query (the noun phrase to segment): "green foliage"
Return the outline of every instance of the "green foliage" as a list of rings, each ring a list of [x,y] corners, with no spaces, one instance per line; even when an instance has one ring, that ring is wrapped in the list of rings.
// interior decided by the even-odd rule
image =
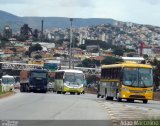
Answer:
[[[34,44],[36,45],[31,45],[29,48],[29,52],[39,51],[43,49],[42,48],[40,44]]]
[[[2,85],[0,85],[0,95],[2,92]]]
[[[126,52],[137,52],[133,49],[123,48],[125,49],[122,49]]]
[[[86,50],[86,45],[84,44],[80,45],[79,44],[79,48],[83,49],[81,50]]]
[[[155,90],[156,88],[157,90],[160,85],[160,61],[158,61],[155,57],[154,59],[151,63],[151,65],[155,66],[153,69],[153,80],[155,85],[154,86]]]
[[[127,57],[133,57],[133,55],[134,54],[131,53],[127,54]]]
[[[105,50],[108,49],[112,48],[113,49],[117,47],[108,42],[107,44],[106,42],[99,40],[85,40],[85,45],[99,45],[99,47]]]
[[[54,57],[60,57],[62,55],[57,53],[56,53],[55,52]]]
[[[114,64],[118,62],[123,62],[123,60],[122,59],[110,56],[109,56],[105,57],[105,59],[100,63],[102,64],[107,65],[111,64]]]
[[[3,37],[4,38],[1,38],[0,44],[0,48],[4,48],[8,43],[9,45],[9,40],[8,39]]]
[[[123,56],[124,50],[121,48],[116,48],[118,49],[114,49],[113,52],[114,55]]]
[[[27,56],[31,57],[31,53],[35,51],[39,51],[43,49],[42,48],[40,44],[34,44],[36,45],[31,45],[29,48],[29,50],[25,52],[25,55],[29,55]]]
[[[81,62],[83,63],[78,65],[80,67],[89,67],[94,68],[92,67],[100,66],[100,62],[94,59],[85,59]]]
[[[43,57],[40,55],[35,55],[34,58],[37,59],[41,59]]]
[[[144,55],[143,56],[144,59],[148,59],[148,55],[146,54]]]

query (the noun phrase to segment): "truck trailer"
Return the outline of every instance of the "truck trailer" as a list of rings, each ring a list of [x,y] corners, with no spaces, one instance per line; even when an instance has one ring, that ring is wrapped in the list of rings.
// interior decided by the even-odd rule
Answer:
[[[43,69],[34,69],[32,70],[22,70],[20,73],[20,91],[23,92],[38,92],[36,91],[45,93],[47,92],[48,76],[48,71]]]

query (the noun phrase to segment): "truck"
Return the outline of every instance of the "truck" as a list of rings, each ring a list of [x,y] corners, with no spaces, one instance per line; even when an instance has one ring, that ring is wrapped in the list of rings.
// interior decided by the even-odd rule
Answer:
[[[23,92],[35,92],[39,91],[45,93],[47,92],[48,76],[48,71],[44,69],[34,69],[30,70],[22,70],[20,73],[20,91]]]

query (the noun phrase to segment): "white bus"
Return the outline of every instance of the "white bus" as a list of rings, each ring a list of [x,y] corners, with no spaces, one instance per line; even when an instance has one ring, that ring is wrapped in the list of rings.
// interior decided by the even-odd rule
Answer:
[[[1,81],[3,91],[10,91],[14,90],[15,78],[13,76],[5,75],[3,76],[2,77],[2,83]]]
[[[77,93],[77,95],[81,95],[79,94],[84,93],[84,87],[86,84],[85,76],[83,72],[79,70],[73,70],[70,69],[66,70],[59,70],[55,71],[55,84],[54,89],[56,93],[57,91],[57,94],[61,94],[61,93],[65,94],[66,92],[70,92],[70,94],[74,94]]]

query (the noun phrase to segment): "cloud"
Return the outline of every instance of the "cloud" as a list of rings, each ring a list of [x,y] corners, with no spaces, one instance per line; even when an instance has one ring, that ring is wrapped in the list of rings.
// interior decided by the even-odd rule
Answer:
[[[0,0],[0,4],[23,4],[27,3],[27,0]]]
[[[155,5],[160,4],[160,0],[140,0],[146,3],[148,3],[152,5]]]
[[[60,5],[67,7],[93,7],[93,0],[58,0],[60,3]]]
[[[160,26],[160,21],[159,23],[160,18],[159,14],[160,10],[160,0],[0,0],[0,8],[5,11],[21,16],[47,16],[68,17],[73,17],[86,18],[111,18],[122,21],[127,21],[131,22],[158,25]]]

